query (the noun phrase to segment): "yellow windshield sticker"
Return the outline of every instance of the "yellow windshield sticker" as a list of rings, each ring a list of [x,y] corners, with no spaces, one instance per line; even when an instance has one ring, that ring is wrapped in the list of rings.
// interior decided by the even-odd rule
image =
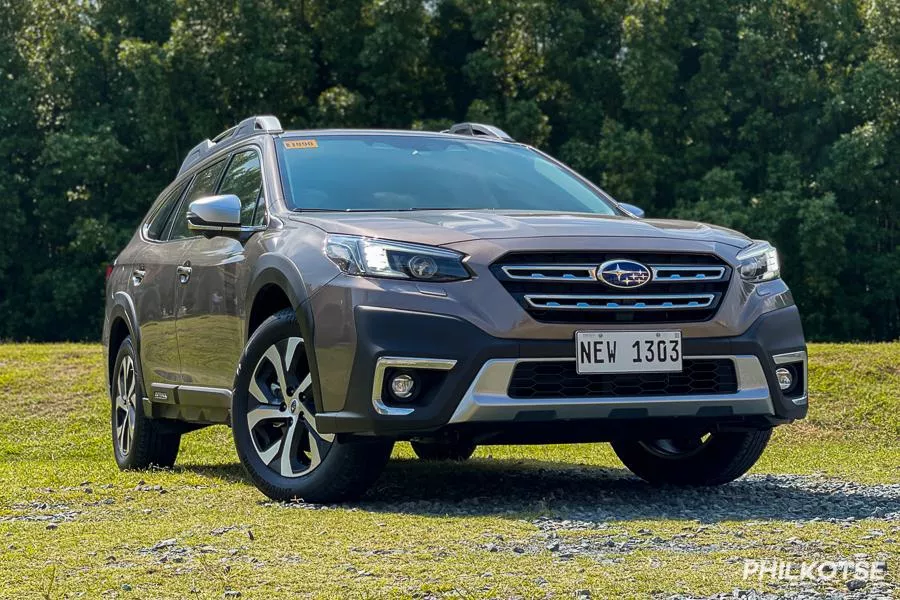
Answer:
[[[305,139],[301,140],[288,140],[284,142],[285,149],[313,149],[318,148],[317,140],[313,139]]]

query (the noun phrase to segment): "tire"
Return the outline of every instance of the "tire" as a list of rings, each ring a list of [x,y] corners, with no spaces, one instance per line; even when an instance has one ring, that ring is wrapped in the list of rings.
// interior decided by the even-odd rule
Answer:
[[[110,388],[111,410],[111,431],[115,459],[120,469],[145,469],[152,466],[169,467],[174,465],[179,450],[181,433],[172,432],[168,424],[149,418],[145,414],[142,400],[144,396],[143,382],[140,362],[130,336],[122,341],[115,359]]]
[[[639,477],[652,484],[662,484],[710,486],[725,484],[739,478],[753,466],[762,454],[771,436],[771,429],[747,432],[712,433],[704,442],[700,437],[665,440],[637,441],[618,441],[612,443],[613,449],[625,466]]]
[[[412,448],[417,457],[423,460],[434,461],[464,461],[470,458],[477,447],[475,443],[465,440],[452,441],[431,442],[411,441]]]
[[[240,359],[232,399],[232,430],[237,453],[249,477],[260,491],[273,500],[286,501],[297,499],[315,503],[326,503],[350,500],[361,496],[378,477],[389,459],[394,441],[377,438],[363,441],[344,441],[331,434],[319,433],[316,426],[312,379],[306,350],[294,311],[285,309],[268,318],[252,335]]]

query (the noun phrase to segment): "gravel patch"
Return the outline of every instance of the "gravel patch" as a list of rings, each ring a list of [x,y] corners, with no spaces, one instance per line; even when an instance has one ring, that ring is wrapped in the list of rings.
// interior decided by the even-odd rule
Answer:
[[[513,566],[518,556],[544,555],[550,562],[588,559],[598,566],[622,564],[637,552],[650,557],[651,566],[663,566],[653,553],[682,554],[689,563],[691,556],[724,552],[723,565],[740,573],[745,556],[780,553],[798,561],[857,560],[886,562],[890,570],[896,569],[900,534],[900,484],[865,484],[812,475],[751,475],[720,487],[651,486],[622,470],[579,466],[552,468],[525,462],[496,464],[492,461],[478,460],[461,465],[436,465],[411,461],[389,467],[380,481],[362,502],[350,505],[310,505],[299,500],[287,503],[262,502],[270,510],[341,510],[445,516],[496,516],[526,522],[538,530],[532,535],[510,539],[487,532],[464,543],[477,550],[503,554]],[[833,581],[809,582],[770,581],[765,592],[738,589],[704,598],[659,594],[655,600],[773,600],[783,598],[795,600],[892,599],[900,589],[893,581]],[[828,540],[801,539],[800,527],[821,522],[856,528],[860,540],[876,540],[887,552],[840,556],[840,549]],[[658,520],[684,522],[681,531],[669,528],[633,530],[628,522]],[[577,590],[582,598],[589,598],[590,590]]]
[[[537,528],[537,533],[526,538],[510,539],[487,533],[469,544],[484,551],[504,553],[514,565],[517,556],[547,554],[554,560],[589,559],[598,565],[619,565],[637,551],[653,559],[654,552],[681,553],[688,562],[692,554],[725,553],[728,568],[741,569],[745,556],[763,549],[770,554],[781,553],[799,561],[844,560],[886,561],[890,570],[896,569],[900,534],[900,484],[865,484],[818,476],[750,475],[728,485],[711,488],[685,488],[649,485],[621,470],[578,467],[557,469],[535,468],[523,463],[500,470],[486,460],[451,469],[439,478],[432,474],[419,478],[413,465],[405,464],[395,484],[390,468],[383,482],[356,509],[378,512],[399,512],[440,516],[497,516],[526,521]],[[890,581],[834,581],[826,582],[775,582],[777,593],[738,589],[701,599],[685,596],[659,595],[659,600],[773,600],[783,598],[795,600],[850,600],[894,598],[900,588]],[[832,523],[861,530],[860,540],[877,540],[888,552],[842,556],[830,541],[795,538],[796,526],[813,525],[819,522]],[[684,521],[682,532],[645,529],[627,531],[627,521]]]
[[[890,522],[900,522],[900,484],[864,484],[816,476],[774,475],[749,475],[725,486],[685,488],[649,485],[622,470],[580,467],[553,469],[528,467],[498,468],[485,460],[448,470],[439,478],[414,463],[388,469],[383,479],[357,508],[362,510],[447,515],[498,515],[537,511],[558,520],[558,528],[591,529],[613,521],[643,519],[682,519],[713,523],[725,520],[851,522],[862,519],[877,519]]]
[[[55,525],[59,523],[73,521],[80,515],[82,511],[72,509],[68,504],[49,504],[45,502],[36,501],[13,504],[11,508],[16,513],[0,517],[0,522],[47,522],[51,525]]]
[[[885,582],[863,582],[859,580],[852,580],[842,588],[835,587],[831,589],[821,590],[814,589],[812,583],[795,590],[790,589],[780,590],[776,593],[768,592],[761,592],[751,589],[735,589],[730,592],[717,594],[709,596],[669,595],[654,596],[658,600],[892,600],[897,587]]]

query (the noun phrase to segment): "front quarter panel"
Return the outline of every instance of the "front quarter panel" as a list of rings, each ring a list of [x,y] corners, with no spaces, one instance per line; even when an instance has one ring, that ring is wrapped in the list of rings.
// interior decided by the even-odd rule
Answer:
[[[294,307],[299,307],[341,272],[337,268],[324,254],[325,233],[318,228],[304,224],[293,223],[287,226],[279,220],[273,228],[259,235],[256,247],[249,257],[252,263],[247,294],[249,307],[260,290],[268,284],[277,284],[283,289]]]
[[[320,322],[313,318],[309,300],[340,273],[336,266],[323,255],[325,233],[316,227],[301,223],[292,222],[285,228],[285,223],[275,218],[272,228],[257,236],[255,247],[249,257],[252,265],[247,292],[247,306],[249,310],[260,291],[268,285],[276,285],[284,291],[296,311],[303,338],[306,343],[312,374],[313,391],[320,410],[322,396],[320,358],[314,345],[318,326],[327,330],[335,325],[326,319]],[[244,325],[247,339],[249,339],[250,316],[248,311]]]

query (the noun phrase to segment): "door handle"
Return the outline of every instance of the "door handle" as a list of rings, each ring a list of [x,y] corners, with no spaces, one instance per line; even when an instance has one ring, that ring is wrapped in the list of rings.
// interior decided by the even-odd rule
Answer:
[[[140,285],[142,281],[146,274],[145,270],[141,268],[133,269],[132,277],[133,285],[136,286]]]
[[[176,271],[179,277],[180,283],[185,284],[187,283],[190,277],[192,270],[189,262],[184,263],[186,264],[177,267]]]

